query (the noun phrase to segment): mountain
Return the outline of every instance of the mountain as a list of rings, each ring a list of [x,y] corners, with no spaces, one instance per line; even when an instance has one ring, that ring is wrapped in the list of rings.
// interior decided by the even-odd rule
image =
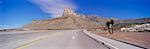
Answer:
[[[51,18],[43,20],[34,20],[30,23],[22,27],[25,29],[34,30],[38,30],[45,29],[43,30],[47,29],[45,30],[58,29],[84,29],[99,28],[104,28],[105,26],[106,21],[110,19],[109,18],[105,18],[95,15],[86,15],[78,13],[76,13],[73,9],[69,8],[65,8],[62,16],[57,18],[52,18],[51,20]],[[150,23],[150,18],[141,18],[139,19],[134,19],[118,20],[114,20],[115,22],[114,29],[116,30],[120,30],[120,28],[125,27],[130,27],[134,25],[146,23]]]
[[[129,19],[123,20],[119,20],[116,22],[123,23],[149,23],[150,21],[150,17],[146,18],[142,18],[136,19]]]
[[[137,25],[145,24],[146,23],[150,23],[150,17],[146,18],[142,18],[136,19],[130,19],[122,20],[118,20],[114,21],[117,23],[114,25],[115,30],[120,30],[120,28],[124,27],[128,27],[126,28],[131,27]]]
[[[74,12],[75,11],[70,8],[65,8],[64,11],[63,15],[62,16],[62,17],[55,18],[51,19],[43,20],[33,20],[32,23],[30,23],[24,26],[23,28],[28,29],[38,30],[41,29],[50,29],[48,30],[53,29],[85,29],[96,28],[100,28],[104,26],[102,25],[101,25],[100,21],[104,23],[105,19],[95,16],[96,17],[92,16],[88,15],[88,16]]]

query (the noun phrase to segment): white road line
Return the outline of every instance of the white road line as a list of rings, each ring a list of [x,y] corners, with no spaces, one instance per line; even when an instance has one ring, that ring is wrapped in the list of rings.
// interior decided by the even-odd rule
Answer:
[[[74,36],[73,34],[72,39],[75,39],[75,35]]]
[[[118,49],[141,49],[141,48],[130,45],[123,43],[110,39],[97,35],[89,32],[85,30],[84,29],[84,33],[85,33],[95,39],[101,42],[102,42],[107,45],[113,48]],[[120,45],[116,45],[116,43],[118,44]]]

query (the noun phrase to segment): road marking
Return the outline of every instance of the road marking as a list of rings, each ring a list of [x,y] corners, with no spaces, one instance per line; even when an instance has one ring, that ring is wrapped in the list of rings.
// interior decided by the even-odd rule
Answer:
[[[75,39],[75,36],[73,35],[72,39]]]
[[[58,34],[59,33],[55,34],[50,34],[46,36],[41,36],[36,40],[30,42],[22,45],[16,48],[17,49],[22,49],[31,45],[35,44],[35,43],[48,38],[53,36],[60,35],[60,33]]]
[[[108,43],[103,41],[104,43],[105,44],[106,44],[116,49],[120,49]]]
[[[99,39],[98,36],[98,35],[91,33],[85,30],[83,30],[83,34],[84,33],[96,40],[102,42],[107,45],[115,49],[120,49],[116,47],[111,44]]]
[[[75,38],[77,34],[77,33],[76,31],[72,37],[72,39],[76,39]]]

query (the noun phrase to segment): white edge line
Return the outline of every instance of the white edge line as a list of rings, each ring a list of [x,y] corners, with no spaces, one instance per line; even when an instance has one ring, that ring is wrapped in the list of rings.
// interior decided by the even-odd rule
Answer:
[[[116,49],[120,49],[116,47],[102,40],[99,40],[97,37],[93,37],[97,35],[92,34],[94,35],[92,36],[93,35],[89,35],[93,33],[89,33],[88,31],[84,30],[84,34],[85,33],[93,38],[95,38],[95,39],[104,43],[111,47],[112,47]]]

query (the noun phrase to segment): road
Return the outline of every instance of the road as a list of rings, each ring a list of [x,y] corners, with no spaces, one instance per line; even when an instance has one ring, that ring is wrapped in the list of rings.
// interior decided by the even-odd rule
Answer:
[[[28,43],[37,39],[43,36],[49,35],[61,32],[57,30],[53,30],[55,31],[19,31],[15,32],[17,31],[13,32],[15,31],[11,32],[0,32],[0,49],[13,49],[23,44]]]
[[[15,33],[0,33],[0,39],[3,39],[1,40],[0,41],[0,49],[107,49],[109,48],[103,45],[104,44],[99,43],[94,40],[90,38],[79,30],[54,30],[56,31],[52,31],[38,32],[31,32]],[[26,41],[31,41],[29,42]]]

